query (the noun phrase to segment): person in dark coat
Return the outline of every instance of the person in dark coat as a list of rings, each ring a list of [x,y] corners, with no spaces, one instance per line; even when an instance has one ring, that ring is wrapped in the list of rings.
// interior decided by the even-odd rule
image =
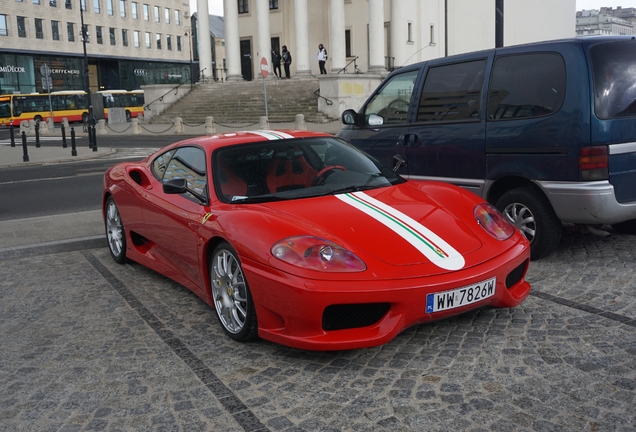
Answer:
[[[291,53],[287,50],[287,46],[283,44],[282,51],[282,62],[284,66],[285,72],[285,77],[286,79],[290,79],[290,66],[292,62],[292,58]]]
[[[271,54],[271,58],[273,69],[274,72],[278,79],[282,79],[281,64],[281,54],[276,50],[272,50]]]

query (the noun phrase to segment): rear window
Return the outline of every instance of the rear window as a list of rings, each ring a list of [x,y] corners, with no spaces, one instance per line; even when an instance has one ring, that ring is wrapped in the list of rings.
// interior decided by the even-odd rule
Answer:
[[[625,41],[604,43],[595,45],[590,48],[593,71],[595,103],[596,116],[601,119],[610,119],[636,116],[636,40],[629,39]]]

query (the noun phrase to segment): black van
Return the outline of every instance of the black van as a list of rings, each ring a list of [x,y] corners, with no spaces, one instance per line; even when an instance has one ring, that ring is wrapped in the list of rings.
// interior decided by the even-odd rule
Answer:
[[[386,164],[394,166],[398,173],[412,180],[434,180],[452,183],[472,191],[492,203],[512,220],[531,242],[533,259],[544,257],[555,250],[560,240],[563,222],[588,225],[593,229],[608,224],[620,231],[636,233],[636,38],[629,36],[600,36],[514,46],[437,59],[401,68],[388,75],[359,111],[347,110],[341,115],[345,127],[337,134]]]

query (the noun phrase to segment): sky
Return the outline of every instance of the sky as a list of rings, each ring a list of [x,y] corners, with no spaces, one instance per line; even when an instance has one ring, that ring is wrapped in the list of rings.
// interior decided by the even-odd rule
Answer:
[[[576,10],[591,9],[599,9],[602,7],[615,7],[621,6],[625,8],[632,7],[636,7],[636,0],[576,0]],[[223,0],[208,0],[209,8],[210,15],[223,15]],[[194,13],[197,9],[197,0],[190,0],[190,4],[191,12]]]

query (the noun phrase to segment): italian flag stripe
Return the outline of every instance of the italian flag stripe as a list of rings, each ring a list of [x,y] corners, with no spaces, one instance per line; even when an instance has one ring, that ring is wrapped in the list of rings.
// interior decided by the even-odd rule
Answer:
[[[293,136],[282,132],[265,130],[259,130],[257,131],[251,131],[251,133],[259,135],[269,140],[273,140],[286,139],[294,138]]]
[[[368,215],[384,225],[406,240],[438,267],[449,270],[457,270],[462,268],[465,263],[464,257],[439,236],[405,214],[371,197],[363,192],[351,193],[336,195],[337,198]]]

